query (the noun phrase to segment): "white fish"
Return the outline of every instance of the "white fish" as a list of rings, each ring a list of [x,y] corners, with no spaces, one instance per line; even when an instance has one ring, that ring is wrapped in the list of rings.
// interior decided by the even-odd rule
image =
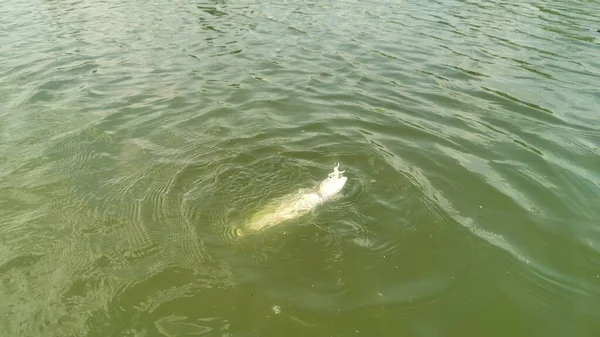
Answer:
[[[277,200],[252,216],[246,225],[244,230],[253,231],[258,231],[275,226],[287,220],[297,218],[306,214],[312,210],[317,206],[329,200],[341,191],[347,181],[347,177],[341,175],[346,171],[339,171],[339,162],[333,172],[328,174],[328,177],[324,180],[315,188],[306,190],[301,190],[296,193],[289,195]]]

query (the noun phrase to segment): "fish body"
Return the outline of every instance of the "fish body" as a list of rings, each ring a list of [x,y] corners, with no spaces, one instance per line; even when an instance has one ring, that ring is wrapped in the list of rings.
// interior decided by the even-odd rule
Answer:
[[[251,217],[245,226],[245,229],[251,231],[260,231],[278,225],[285,221],[304,216],[319,205],[329,200],[341,191],[347,181],[347,177],[341,175],[346,171],[338,171],[339,163],[331,174],[316,187],[312,189],[307,189],[301,190],[296,193],[288,195],[273,202]]]

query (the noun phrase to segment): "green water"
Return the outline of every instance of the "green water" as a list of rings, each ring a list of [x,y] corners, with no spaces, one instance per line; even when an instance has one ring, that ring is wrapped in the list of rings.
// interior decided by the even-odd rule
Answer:
[[[294,1],[75,1],[27,0],[0,3],[0,336],[424,336],[547,337],[600,336],[600,2],[596,1]],[[320,206],[307,215],[252,235],[236,235],[247,219],[276,200],[317,185],[338,161],[349,179],[341,197]]]

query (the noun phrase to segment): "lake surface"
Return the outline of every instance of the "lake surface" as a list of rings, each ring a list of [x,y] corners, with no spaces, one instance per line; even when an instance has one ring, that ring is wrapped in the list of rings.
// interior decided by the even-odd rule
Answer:
[[[596,1],[278,1],[74,1],[28,0],[1,2],[0,11],[0,336],[499,336],[600,336],[600,3]],[[309,214],[252,235],[238,235],[248,219],[272,201],[318,184],[339,161],[348,179],[341,197],[319,206]]]

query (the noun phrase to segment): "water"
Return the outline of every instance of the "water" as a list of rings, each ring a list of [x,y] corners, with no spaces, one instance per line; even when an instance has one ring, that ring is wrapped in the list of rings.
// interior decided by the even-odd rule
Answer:
[[[94,1],[3,1],[0,13],[0,336],[597,336],[600,332],[600,126],[600,26],[599,1],[336,1]],[[313,213],[256,235],[240,237],[235,234],[248,218],[275,199],[312,186],[325,177],[338,161],[349,178],[342,198],[318,207]]]

